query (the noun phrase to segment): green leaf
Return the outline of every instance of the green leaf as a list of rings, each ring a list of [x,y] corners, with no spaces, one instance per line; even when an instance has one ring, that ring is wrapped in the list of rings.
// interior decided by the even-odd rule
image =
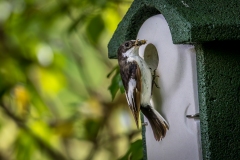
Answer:
[[[119,66],[115,66],[117,67],[112,68],[114,69],[107,75],[108,79],[115,70],[115,73],[113,77],[112,78],[112,82],[108,89],[110,92],[112,96],[112,100],[114,99],[119,89],[120,89],[120,92],[123,93],[125,92],[125,90],[122,82],[120,73],[119,68]]]
[[[119,75],[118,74],[114,74],[116,75],[112,78],[112,82],[108,89],[109,89],[110,92],[112,96],[112,101],[115,97],[117,92],[118,92],[119,88],[118,83],[119,85]]]
[[[107,0],[90,0],[90,2],[94,5],[96,5],[100,7],[104,6],[106,4]]]
[[[107,78],[109,78],[115,70],[119,70],[119,66],[117,65],[108,73]]]
[[[125,91],[121,78],[120,77],[119,83],[118,83],[121,94],[122,93],[126,92]]]
[[[96,16],[90,20],[90,21],[87,26],[87,35],[90,41],[94,43],[97,43],[101,34],[104,29],[105,28],[103,19],[102,19],[101,15],[98,15]]]
[[[85,122],[86,134],[85,132],[86,139],[90,140],[94,140],[96,137],[98,133],[98,129],[99,130],[101,125],[101,121],[98,119],[87,119]]]
[[[68,31],[70,33],[75,29],[76,29],[78,25],[80,22],[84,22],[86,20],[87,16],[86,14],[80,14],[82,15],[78,15],[80,16],[75,20],[74,21],[69,28]]]
[[[129,149],[125,155],[121,158],[118,160],[142,160],[143,158],[143,153],[142,140],[138,140],[132,143],[131,144]]]

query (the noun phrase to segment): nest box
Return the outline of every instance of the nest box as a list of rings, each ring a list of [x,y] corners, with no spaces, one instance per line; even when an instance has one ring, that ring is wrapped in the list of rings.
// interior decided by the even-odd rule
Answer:
[[[175,0],[135,0],[121,22],[118,26],[108,46],[108,50],[109,58],[113,59],[117,57],[117,49],[124,41],[135,39],[146,39],[148,44],[140,47],[140,54],[151,68],[156,68],[159,76],[158,83],[160,89],[154,88],[152,100],[152,105],[163,115],[170,125],[170,128],[165,138],[159,142],[155,141],[151,129],[151,125],[143,126],[144,159],[153,160],[213,160],[218,159],[231,160],[240,158],[240,46],[240,0]],[[144,122],[148,119],[142,118]]]

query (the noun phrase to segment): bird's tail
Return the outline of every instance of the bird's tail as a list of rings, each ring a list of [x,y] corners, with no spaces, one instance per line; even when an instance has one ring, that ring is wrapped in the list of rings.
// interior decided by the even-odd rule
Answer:
[[[155,139],[158,141],[165,137],[166,133],[169,128],[169,126],[165,119],[153,108],[151,106],[147,105],[148,106],[141,106],[141,110],[142,112],[148,120],[152,128]]]

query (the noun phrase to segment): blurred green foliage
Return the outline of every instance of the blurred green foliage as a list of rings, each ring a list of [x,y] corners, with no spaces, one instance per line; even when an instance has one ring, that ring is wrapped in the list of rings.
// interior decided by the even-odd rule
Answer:
[[[140,131],[135,127],[126,102],[125,96],[117,93],[119,89],[124,92],[119,75],[119,70],[115,61],[107,59],[107,45],[117,25],[131,4],[129,0],[94,0],[0,0],[0,7],[1,12],[0,17],[0,160],[63,160],[67,159],[76,160],[87,160],[142,159],[142,148]],[[108,74],[113,68],[114,75]]]

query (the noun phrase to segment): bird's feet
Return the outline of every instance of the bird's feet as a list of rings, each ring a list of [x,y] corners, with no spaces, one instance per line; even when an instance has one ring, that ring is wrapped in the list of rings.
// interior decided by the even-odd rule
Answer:
[[[156,68],[153,72],[152,79],[152,86],[153,84],[158,88],[160,88],[155,81],[155,79],[159,77],[160,76],[156,75]]]
[[[153,87],[155,84],[155,87],[160,88],[155,81],[155,79],[159,77],[160,76],[156,75],[156,69],[153,70],[152,79],[152,90],[153,92]],[[152,70],[151,67],[150,70]]]

